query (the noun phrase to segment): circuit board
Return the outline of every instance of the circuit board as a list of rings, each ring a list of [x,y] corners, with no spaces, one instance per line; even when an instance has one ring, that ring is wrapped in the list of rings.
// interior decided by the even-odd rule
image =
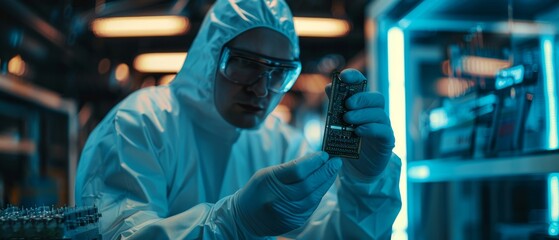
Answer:
[[[29,208],[23,208],[10,206],[4,209],[0,209],[0,239],[82,239],[86,240],[101,239],[98,227],[98,222],[101,215],[98,211],[97,207],[65,207],[57,208],[45,206]]]
[[[351,84],[344,83],[339,76],[339,72],[334,72],[332,75],[332,85],[324,134],[322,150],[328,153],[332,156],[336,156],[350,158],[359,158],[361,141],[361,138],[355,134],[355,126],[347,123],[343,120],[343,116],[349,110],[345,107],[345,103],[348,98],[356,93],[364,91],[368,82],[365,80],[359,83]]]

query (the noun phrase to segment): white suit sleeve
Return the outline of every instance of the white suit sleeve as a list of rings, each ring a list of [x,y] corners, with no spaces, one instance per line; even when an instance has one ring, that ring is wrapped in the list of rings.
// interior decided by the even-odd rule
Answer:
[[[89,157],[102,158],[100,166],[88,166],[89,171],[82,173],[89,175],[82,186],[81,203],[85,203],[84,198],[93,198],[98,206],[102,215],[100,229],[103,239],[243,239],[254,239],[254,237],[246,235],[246,231],[237,226],[231,207],[230,197],[226,197],[214,204],[206,203],[199,204],[181,213],[169,216],[168,212],[167,193],[169,187],[165,174],[165,161],[169,153],[162,147],[163,141],[158,140],[158,129],[156,124],[140,120],[144,118],[133,112],[120,110],[117,114],[113,124],[106,124],[104,128],[114,128],[114,130],[102,131],[104,136],[97,136],[99,140],[84,153]]]
[[[341,170],[336,183],[324,197],[320,205],[311,217],[305,226],[285,236],[298,239],[390,239],[392,231],[392,225],[401,207],[401,201],[399,189],[399,183],[401,163],[399,158],[394,153],[385,170],[372,181],[362,181],[354,174],[350,175]]]

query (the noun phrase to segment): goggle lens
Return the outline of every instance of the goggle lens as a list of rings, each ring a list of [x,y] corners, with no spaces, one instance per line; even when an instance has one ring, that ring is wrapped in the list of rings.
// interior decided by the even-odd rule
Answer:
[[[264,77],[267,77],[269,90],[279,93],[285,93],[293,86],[301,70],[301,66],[299,61],[272,60],[254,55],[252,56],[246,52],[225,48],[220,60],[219,69],[226,79],[234,83],[247,86],[252,85],[259,81]]]

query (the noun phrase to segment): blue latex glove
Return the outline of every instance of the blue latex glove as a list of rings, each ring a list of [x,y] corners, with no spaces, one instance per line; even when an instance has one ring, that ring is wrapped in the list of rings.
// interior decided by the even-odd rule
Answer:
[[[328,160],[329,156],[324,152],[318,152],[283,164],[262,169],[255,173],[246,185],[233,195],[233,209],[238,217],[241,225],[253,234],[259,236],[276,236],[293,230],[303,225],[315,210],[323,197],[333,183],[342,164],[339,158]]]
[[[344,114],[344,120],[348,123],[357,125],[356,134],[362,138],[360,159],[346,159],[344,162],[344,171],[366,180],[370,179],[382,173],[391,157],[393,149],[395,145],[395,140],[389,117],[384,110],[385,102],[383,95],[376,92],[361,92],[352,96],[347,99],[345,104],[349,111]],[[346,69],[340,73],[340,78],[343,82],[350,83],[357,83],[366,79],[360,71],[353,69]],[[326,88],[326,93],[330,94],[331,83]]]

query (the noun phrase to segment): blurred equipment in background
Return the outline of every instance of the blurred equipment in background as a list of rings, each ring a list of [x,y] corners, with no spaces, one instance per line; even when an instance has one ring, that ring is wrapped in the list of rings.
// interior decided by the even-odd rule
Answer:
[[[60,206],[72,203],[73,192],[70,188],[74,175],[69,169],[75,166],[77,159],[77,153],[75,148],[77,144],[77,128],[74,102],[62,98],[57,94],[45,89],[24,83],[21,79],[10,76],[0,76],[0,176],[2,180],[2,202],[28,206],[39,205],[53,205]]]
[[[4,209],[0,209],[0,239],[43,239],[47,240],[56,239],[87,240],[101,240],[101,235],[99,234],[98,223],[101,215],[98,211],[97,207],[73,207],[75,208],[65,207],[57,208],[44,206],[38,207],[28,208],[9,206]]]
[[[538,65],[518,65],[498,72],[495,82],[495,87],[498,97],[491,125],[491,133],[486,153],[486,156],[494,156],[526,152],[524,146],[527,141],[535,141],[538,139],[532,139],[528,140],[524,137],[526,129],[526,122],[534,97],[533,89],[532,85],[536,82],[540,70]]]
[[[541,63],[538,58],[534,58],[532,49],[515,47],[513,52],[507,50],[497,51],[490,48],[467,48],[450,45],[449,50],[449,59],[443,63],[443,73],[447,76],[437,81],[437,92],[441,97],[442,106],[430,109],[425,112],[425,126],[429,133],[425,135],[425,151],[428,158],[462,157],[488,157],[505,156],[513,154],[525,154],[530,152],[546,150],[545,134],[550,130],[539,124],[545,121],[545,111],[531,111],[532,102],[542,103],[544,99]],[[508,58],[515,59],[516,63],[509,63]],[[507,49],[512,47],[507,46],[500,46]]]
[[[396,220],[395,227],[404,233],[402,238],[437,240],[495,239],[504,240],[529,239],[558,239],[559,202],[556,177],[559,170],[559,92],[558,88],[559,4],[556,0],[456,0],[452,1],[421,0],[417,1],[375,1],[369,9],[372,53],[379,53],[369,64],[379,72],[380,90],[389,93],[389,108],[395,130],[397,150],[402,158],[402,172],[407,178],[402,180],[403,214]],[[407,116],[401,122],[399,116]],[[397,129],[405,129],[401,135]]]

